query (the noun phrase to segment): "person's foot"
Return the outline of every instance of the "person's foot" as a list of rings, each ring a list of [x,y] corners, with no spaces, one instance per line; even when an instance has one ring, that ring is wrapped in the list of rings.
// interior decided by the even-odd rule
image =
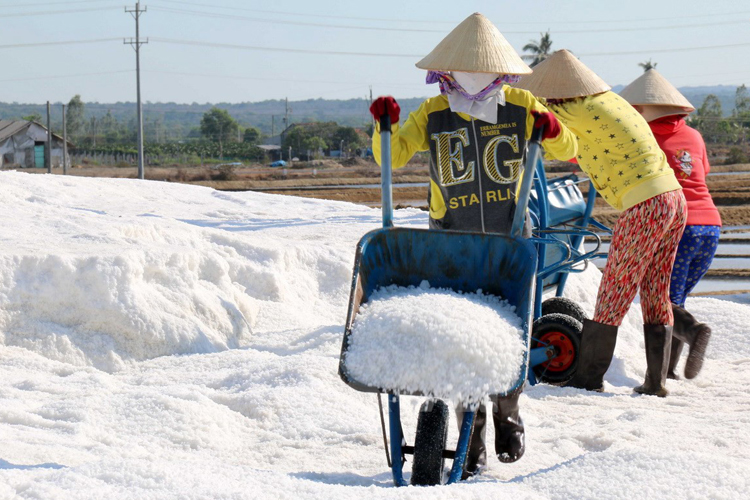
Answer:
[[[519,425],[512,429],[503,429],[503,431],[497,430],[495,445],[497,456],[500,462],[507,463],[511,463],[515,462],[521,458],[525,451],[525,434],[523,426],[519,419]]]
[[[701,370],[703,363],[706,349],[710,339],[711,333],[711,329],[705,324],[700,324],[700,328],[695,333],[693,341],[689,347],[689,351],[685,367],[685,378],[690,379],[695,378]]]
[[[643,384],[634,388],[634,392],[644,395],[653,395],[659,397],[665,397],[669,394],[667,388],[654,386],[647,382]]]
[[[481,475],[486,470],[486,466],[478,466],[471,470],[464,470],[462,474],[462,481],[468,480],[469,479],[473,477]]]

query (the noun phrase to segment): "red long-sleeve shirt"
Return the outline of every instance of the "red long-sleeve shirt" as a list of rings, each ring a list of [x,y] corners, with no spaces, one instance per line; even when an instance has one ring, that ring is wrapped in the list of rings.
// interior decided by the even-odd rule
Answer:
[[[687,201],[688,213],[687,225],[705,225],[722,226],[721,217],[714,204],[706,184],[706,177],[710,170],[705,144],[699,132],[687,125],[680,115],[670,115],[648,123],[660,147],[665,154],[682,188]]]

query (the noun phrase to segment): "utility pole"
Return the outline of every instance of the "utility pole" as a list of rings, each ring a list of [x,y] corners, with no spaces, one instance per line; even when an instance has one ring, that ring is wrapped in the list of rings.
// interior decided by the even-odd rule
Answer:
[[[372,92],[372,87],[370,84],[369,89],[369,103],[368,110],[370,106],[372,106],[373,101]],[[375,121],[376,121],[374,117],[371,117],[372,122],[373,130],[375,130]]]
[[[62,104],[62,116],[63,138],[63,174],[67,176],[68,162],[67,136],[66,117],[65,104]]]
[[[144,179],[143,136],[143,124],[140,79],[140,46],[148,42],[147,38],[145,42],[140,41],[139,24],[139,19],[141,14],[147,11],[147,8],[141,9],[139,0],[135,5],[135,9],[131,10],[125,8],[125,12],[130,13],[135,20],[136,32],[135,39],[125,40],[123,44],[130,44],[134,48],[136,55],[137,94],[137,98],[138,144],[138,179]]]
[[[288,98],[285,98],[285,118],[284,120],[285,124],[285,128],[288,128],[290,124],[289,121],[289,117],[290,109],[288,103]]]
[[[52,164],[51,160],[52,144],[51,117],[50,119],[51,112],[50,107],[50,103],[51,102],[47,101],[47,140],[45,146],[45,161],[48,173],[52,173]]]
[[[271,137],[274,137],[275,135],[275,117],[276,116],[272,115],[272,133]]]

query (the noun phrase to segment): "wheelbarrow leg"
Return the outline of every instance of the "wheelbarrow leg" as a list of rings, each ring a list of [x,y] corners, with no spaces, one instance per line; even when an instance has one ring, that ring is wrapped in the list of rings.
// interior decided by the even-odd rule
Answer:
[[[471,435],[474,422],[475,412],[471,411],[466,411],[463,415],[463,419],[461,425],[460,433],[457,445],[451,473],[447,484],[451,484],[460,480],[462,476],[464,465],[466,460],[469,442]]]
[[[400,402],[398,394],[389,393],[388,397],[390,434],[391,464],[393,478],[396,486],[409,486],[403,477],[403,460],[402,443],[403,439],[400,418]]]

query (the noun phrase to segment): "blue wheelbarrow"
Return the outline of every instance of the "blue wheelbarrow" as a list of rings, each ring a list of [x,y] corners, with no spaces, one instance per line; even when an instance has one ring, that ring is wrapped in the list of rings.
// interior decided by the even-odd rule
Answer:
[[[569,244],[557,238],[548,237],[524,238],[522,232],[536,167],[540,163],[540,129],[535,129],[529,145],[511,231],[509,235],[427,230],[393,227],[393,219],[390,154],[390,121],[386,115],[380,121],[382,152],[382,206],[383,228],[366,233],[357,246],[348,311],[339,364],[339,374],[345,383],[359,391],[377,393],[387,459],[397,486],[407,485],[403,471],[406,455],[413,455],[411,484],[434,485],[443,483],[445,460],[454,460],[446,483],[450,484],[461,480],[475,415],[470,407],[464,412],[456,445],[453,450],[446,448],[449,409],[442,400],[429,400],[421,408],[414,445],[408,446],[401,425],[400,396],[426,396],[419,393],[405,393],[391,387],[376,387],[356,380],[346,366],[347,351],[359,308],[379,288],[391,285],[416,286],[426,279],[432,287],[449,289],[460,292],[482,292],[500,297],[514,306],[521,321],[526,352],[516,380],[500,396],[508,395],[525,383],[530,367],[546,363],[560,355],[560,348],[553,342],[537,342],[533,348],[531,333],[535,308],[541,309],[541,292],[536,294],[537,285],[547,276],[564,270],[570,263],[572,252]],[[540,249],[551,245],[559,248],[559,259],[539,271]],[[383,415],[382,394],[388,394],[389,440]]]

